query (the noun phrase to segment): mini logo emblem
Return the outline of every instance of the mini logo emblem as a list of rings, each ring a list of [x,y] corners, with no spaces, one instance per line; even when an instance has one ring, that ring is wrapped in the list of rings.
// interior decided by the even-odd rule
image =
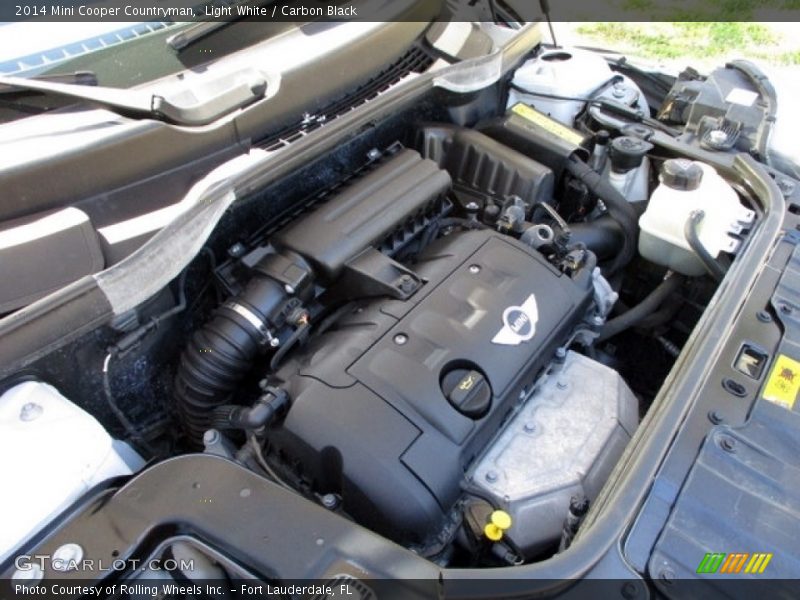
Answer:
[[[530,340],[535,334],[538,317],[538,307],[535,297],[532,293],[521,306],[511,306],[506,308],[503,313],[502,318],[503,326],[497,334],[492,338],[492,343],[504,345],[518,345],[523,342]]]

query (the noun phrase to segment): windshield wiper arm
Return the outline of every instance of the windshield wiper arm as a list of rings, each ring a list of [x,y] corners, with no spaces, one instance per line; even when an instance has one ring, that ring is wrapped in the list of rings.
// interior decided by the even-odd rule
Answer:
[[[174,50],[179,51],[193,44],[197,41],[218,30],[226,27],[232,23],[249,15],[232,15],[231,20],[200,22],[190,26],[185,29],[170,36],[166,40],[166,44]],[[227,6],[232,8],[243,6],[254,6],[252,7],[265,6],[274,3],[276,0],[243,0]]]
[[[75,85],[94,86],[98,86],[98,80],[96,74],[91,71],[76,71],[72,73],[41,75],[32,80],[70,84]],[[16,86],[10,86],[0,85],[0,94],[11,93],[19,93],[21,90]]]
[[[196,84],[190,89],[178,91],[170,98],[150,92],[102,87],[89,87],[58,82],[14,77],[0,76],[0,88],[7,87],[23,91],[27,90],[63,96],[93,103],[123,114],[144,118],[153,118],[181,125],[194,126],[208,124],[265,96],[267,84],[265,77],[256,70],[247,70],[226,74],[215,80]]]

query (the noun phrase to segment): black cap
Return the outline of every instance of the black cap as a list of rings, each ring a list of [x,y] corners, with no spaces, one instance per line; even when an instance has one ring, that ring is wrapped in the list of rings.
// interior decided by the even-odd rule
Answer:
[[[697,189],[702,181],[703,173],[701,166],[697,163],[687,159],[669,159],[664,162],[661,171],[660,181],[672,189],[688,191]]]
[[[480,371],[469,369],[454,369],[446,374],[442,381],[442,390],[452,406],[464,415],[473,419],[478,419],[486,414],[491,404],[492,392],[488,382]]]
[[[621,136],[612,140],[610,146],[609,153],[612,169],[618,172],[626,172],[639,167],[642,163],[644,157],[653,147],[653,145],[639,138],[630,136]]]

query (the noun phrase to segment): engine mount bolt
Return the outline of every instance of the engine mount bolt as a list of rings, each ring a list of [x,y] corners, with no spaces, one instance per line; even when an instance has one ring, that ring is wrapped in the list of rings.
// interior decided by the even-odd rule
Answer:
[[[63,545],[56,549],[52,556],[52,568],[58,571],[65,572],[78,569],[78,564],[82,559],[84,555],[83,549],[79,544],[73,543],[69,543]]]
[[[494,471],[488,471],[485,476],[485,478],[488,482],[493,483],[497,481],[498,479],[498,474]]]
[[[393,339],[394,343],[398,345],[402,345],[406,344],[408,340],[408,336],[404,334],[400,333],[395,335]]]
[[[32,402],[28,402],[22,406],[19,417],[21,421],[26,422],[32,421],[36,419],[43,414],[44,410],[42,406],[36,403]]]
[[[328,509],[335,509],[338,505],[339,501],[336,495],[331,493],[327,493],[329,494],[324,494],[321,498],[321,502],[324,507]]]
[[[474,264],[469,266],[469,272],[473,274],[478,274],[481,270],[481,269],[480,265]]]
[[[35,586],[44,578],[44,573],[42,567],[36,563],[32,563],[28,565],[28,567],[23,569],[19,568],[14,571],[11,578],[13,581],[25,588]]]

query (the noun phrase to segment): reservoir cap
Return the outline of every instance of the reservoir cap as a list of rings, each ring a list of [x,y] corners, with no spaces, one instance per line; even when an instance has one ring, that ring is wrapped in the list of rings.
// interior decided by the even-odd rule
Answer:
[[[644,157],[653,147],[653,145],[639,138],[631,136],[621,136],[612,140],[610,146],[609,153],[612,169],[623,173],[639,167],[642,163]]]
[[[703,171],[700,165],[695,162],[685,159],[671,159],[665,161],[661,169],[661,182],[670,188],[683,191],[689,191],[697,189],[700,185],[703,175]]]

